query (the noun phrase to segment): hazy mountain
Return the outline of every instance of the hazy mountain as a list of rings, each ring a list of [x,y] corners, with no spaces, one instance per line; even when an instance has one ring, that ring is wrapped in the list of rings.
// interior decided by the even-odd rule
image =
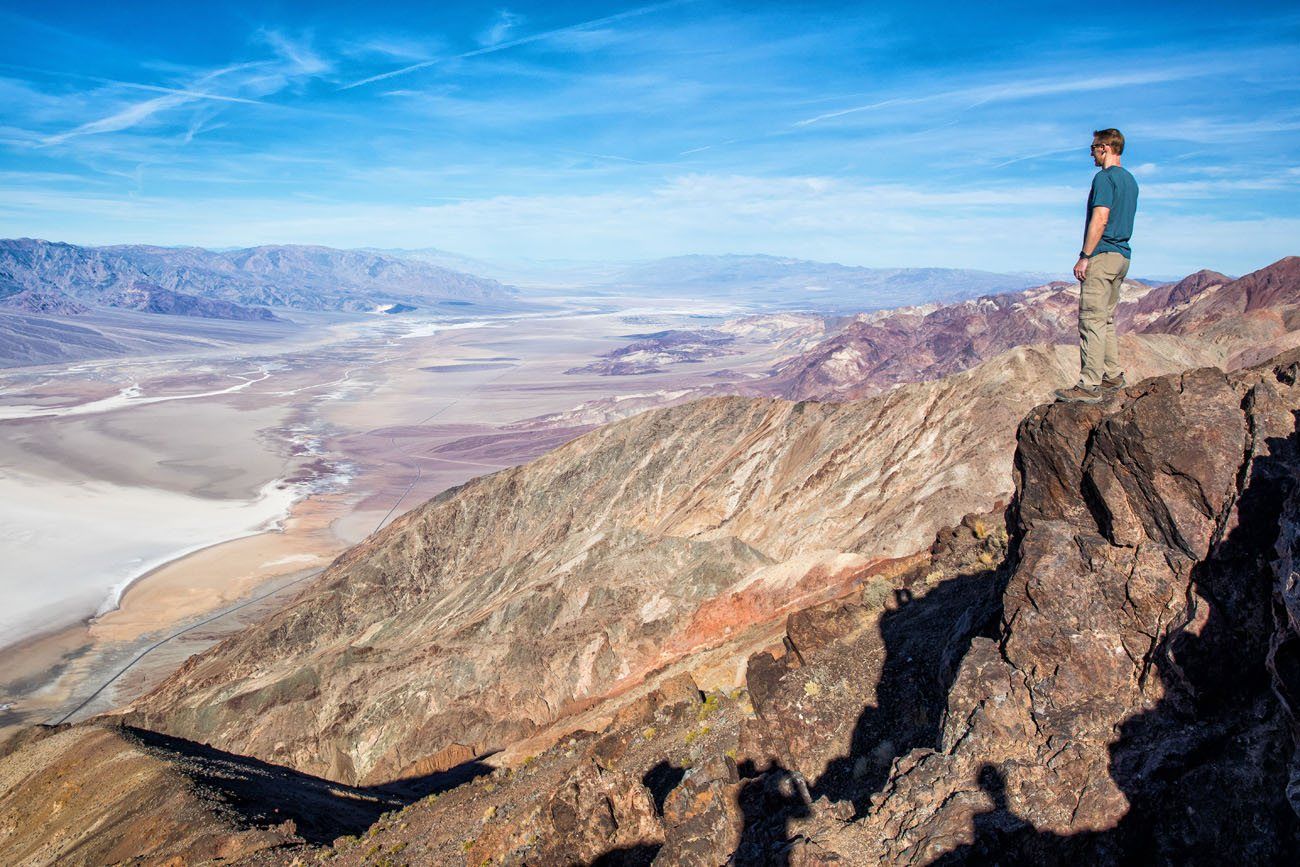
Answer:
[[[870,310],[971,297],[990,293],[1023,289],[1046,282],[1047,276],[1034,274],[1003,274],[974,270],[933,268],[869,268],[763,255],[688,255],[641,263],[618,269],[607,285],[614,288],[634,289],[667,296],[741,299],[782,309]]]
[[[141,282],[175,293],[242,305],[367,312],[386,304],[403,303],[426,309],[455,309],[455,305],[513,306],[518,292],[497,282],[424,263],[366,252],[304,246],[269,246],[218,252],[191,247],[177,248],[132,245],[93,248],[30,239],[0,240],[0,295],[30,289],[63,294],[87,304],[111,306],[116,294]]]
[[[419,250],[382,250],[378,252],[492,276],[521,284],[582,289],[601,294],[642,293],[648,298],[682,298],[725,299],[773,309],[813,309],[854,312],[970,297],[1031,287],[1051,279],[1049,275],[1026,273],[1004,274],[977,270],[933,268],[870,268],[759,254],[688,255],[636,262],[503,261],[490,263],[435,249]]]

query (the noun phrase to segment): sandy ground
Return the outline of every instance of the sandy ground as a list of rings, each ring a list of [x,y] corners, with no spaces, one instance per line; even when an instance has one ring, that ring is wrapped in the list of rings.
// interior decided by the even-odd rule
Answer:
[[[295,590],[348,546],[442,490],[482,474],[523,462],[586,430],[580,425],[517,423],[613,395],[658,395],[710,382],[710,372],[757,370],[772,362],[760,349],[647,376],[611,377],[564,372],[627,342],[627,333],[700,326],[699,309],[682,311],[582,312],[457,325],[385,316],[334,325],[243,358],[221,353],[28,369],[0,373],[0,590],[15,601],[0,656],[0,727],[62,718],[142,653],[149,651],[76,716],[128,702],[204,647],[293,598]],[[89,620],[109,589],[134,577],[117,610]]]
[[[346,498],[338,494],[307,499],[296,506],[281,530],[214,545],[161,566],[136,581],[125,593],[118,608],[94,619],[87,630],[92,640],[104,642],[129,642],[232,605],[248,597],[273,580],[302,571],[318,572],[347,546],[331,529],[332,522],[347,512]]]

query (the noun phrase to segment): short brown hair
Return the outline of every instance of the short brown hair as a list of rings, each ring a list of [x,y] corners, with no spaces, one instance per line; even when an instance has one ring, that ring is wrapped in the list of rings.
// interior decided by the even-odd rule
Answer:
[[[1109,146],[1112,151],[1118,155],[1122,155],[1124,148],[1125,140],[1123,135],[1118,129],[1112,128],[1095,130],[1093,134],[1094,144],[1099,144]]]

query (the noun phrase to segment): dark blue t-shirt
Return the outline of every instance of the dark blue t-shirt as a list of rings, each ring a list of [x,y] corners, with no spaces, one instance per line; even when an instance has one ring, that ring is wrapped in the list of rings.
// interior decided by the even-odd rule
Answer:
[[[1090,219],[1094,207],[1108,207],[1110,211],[1108,221],[1093,255],[1105,252],[1119,252],[1126,258],[1131,258],[1130,240],[1132,235],[1138,195],[1138,186],[1134,176],[1120,165],[1098,171],[1094,177],[1088,200],[1086,219]]]

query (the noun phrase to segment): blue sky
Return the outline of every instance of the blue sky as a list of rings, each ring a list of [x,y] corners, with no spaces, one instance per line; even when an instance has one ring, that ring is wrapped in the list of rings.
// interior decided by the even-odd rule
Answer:
[[[1133,273],[1174,275],[1205,266],[1242,274],[1300,248],[1300,11],[1292,4],[731,4],[719,2],[508,4],[173,3],[0,3],[0,234],[92,243],[138,242],[222,246],[280,243],[441,248],[486,258],[634,259],[689,253],[759,252],[876,266],[939,266],[1068,272],[1079,245],[1092,128],[1117,125],[1130,139],[1124,160],[1142,184]]]

